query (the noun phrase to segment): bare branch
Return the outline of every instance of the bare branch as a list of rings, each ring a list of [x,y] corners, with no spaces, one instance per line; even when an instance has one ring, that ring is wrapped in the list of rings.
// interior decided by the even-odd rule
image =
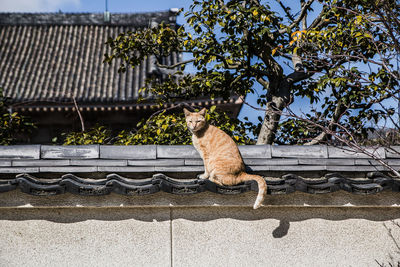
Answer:
[[[82,116],[76,101],[75,97],[74,95],[73,100],[75,107],[76,110],[80,119],[81,125],[81,131],[84,132],[85,132],[85,125],[84,120]]]
[[[336,106],[334,113],[327,127],[328,128],[333,131],[335,127],[339,122],[342,116],[346,113],[347,109],[344,106],[340,100],[339,100],[337,105]],[[310,142],[305,144],[306,145],[313,145],[321,143],[322,141],[328,137],[328,133],[325,131],[324,130],[321,134],[316,137]]]
[[[307,31],[311,29],[316,28],[323,26],[326,22],[324,22],[323,17],[326,14],[324,14],[326,10],[326,6],[324,6],[320,13],[318,15],[313,21],[307,29]]]
[[[342,125],[336,123],[335,125],[342,130],[340,133],[331,129],[330,128],[315,122],[307,118],[302,117],[297,115],[289,109],[287,109],[289,116],[296,118],[296,119],[304,121],[320,129],[327,134],[333,136],[343,144],[347,146],[352,151],[364,154],[373,159],[383,166],[390,170],[397,178],[400,178],[400,173],[381,158],[375,153],[370,151],[365,147],[361,146],[357,141],[353,134],[347,128]]]
[[[290,24],[288,28],[286,28],[279,30],[279,34],[280,32],[282,34],[287,32],[289,27],[289,29],[291,29],[297,25],[298,25],[301,20],[302,22],[302,20],[306,15],[309,8],[314,1],[315,0],[309,0],[308,2],[304,4],[300,12],[300,15]]]
[[[253,105],[252,105],[245,100],[243,96],[239,96],[239,97],[243,102],[244,104],[256,110],[263,111],[264,111],[265,113],[266,109],[257,107]]]
[[[169,69],[173,69],[180,66],[190,63],[194,62],[196,60],[194,59],[189,59],[191,60],[181,61],[175,64],[171,65],[164,65],[157,62],[156,61],[156,66],[160,68]]]
[[[293,16],[289,11],[290,9],[283,4],[280,0],[276,0],[284,11],[289,19],[292,21],[294,21],[295,20]]]
[[[172,110],[183,108],[187,108],[191,110],[193,109],[193,106],[192,106],[185,102],[184,102],[177,104],[173,106],[164,108],[157,111],[152,114],[147,120],[148,121],[152,119],[154,117],[163,112],[166,112]]]
[[[266,89],[270,88],[269,87],[269,82],[264,79],[260,77],[258,78],[257,79],[258,83],[259,83]]]

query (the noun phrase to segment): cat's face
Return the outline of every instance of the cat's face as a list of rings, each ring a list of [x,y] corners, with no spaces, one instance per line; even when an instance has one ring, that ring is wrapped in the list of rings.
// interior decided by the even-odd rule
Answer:
[[[205,115],[206,109],[204,108],[199,112],[190,112],[186,109],[184,107],[185,118],[186,116],[186,121],[188,129],[192,132],[196,132],[204,128],[207,124],[205,117]]]

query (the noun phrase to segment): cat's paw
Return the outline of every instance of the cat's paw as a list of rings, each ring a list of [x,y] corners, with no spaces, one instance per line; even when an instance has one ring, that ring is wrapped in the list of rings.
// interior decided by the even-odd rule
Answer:
[[[200,179],[204,180],[209,178],[209,175],[208,175],[204,173],[199,175],[198,174],[197,178]]]
[[[253,205],[253,209],[257,209],[261,207],[262,206],[264,206],[260,203],[256,203]]]

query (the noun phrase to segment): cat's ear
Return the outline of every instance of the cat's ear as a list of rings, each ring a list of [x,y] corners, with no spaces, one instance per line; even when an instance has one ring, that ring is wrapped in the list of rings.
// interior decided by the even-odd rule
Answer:
[[[206,108],[204,108],[198,112],[200,115],[204,117],[206,113]]]
[[[183,109],[185,116],[189,116],[191,114],[190,111],[189,111],[185,108],[183,108]]]

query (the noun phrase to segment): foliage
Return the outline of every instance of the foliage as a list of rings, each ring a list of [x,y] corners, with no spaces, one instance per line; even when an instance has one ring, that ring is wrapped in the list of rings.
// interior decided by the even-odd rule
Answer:
[[[389,119],[394,113],[393,103],[383,101],[390,99],[395,102],[400,89],[399,84],[399,71],[393,64],[399,61],[399,47],[395,44],[400,33],[399,24],[397,24],[397,37],[393,38],[385,27],[386,21],[380,17],[386,8],[390,8],[392,15],[399,15],[399,6],[384,7],[395,3],[390,1],[338,1],[334,0],[326,2],[324,6],[325,10],[321,19],[327,25],[322,29],[312,28],[302,35],[302,39],[297,41],[300,44],[292,49],[303,56],[303,62],[306,67],[317,64],[323,66],[318,76],[303,82],[301,88],[295,95],[309,98],[311,103],[316,102],[320,105],[317,118],[326,122],[324,126],[334,130],[339,126],[348,129],[353,137],[359,139],[366,139],[371,132],[378,123]],[[322,135],[326,135],[320,128],[319,131]]]
[[[112,131],[104,126],[97,125],[83,132],[77,132],[63,133],[61,136],[63,140],[63,145],[79,145],[100,144],[104,145],[106,144],[110,144],[112,139]],[[57,142],[57,137],[53,141]]]
[[[19,113],[15,112],[10,113],[8,109],[7,100],[3,94],[3,90],[4,89],[0,88],[0,145],[8,145],[16,143],[22,138],[24,134],[29,134],[35,127],[31,120],[28,117],[20,115]]]
[[[194,1],[189,11],[185,14],[189,30],[182,26],[174,28],[167,24],[161,24],[156,27],[135,32],[129,32],[121,34],[115,39],[109,38],[108,43],[112,51],[110,55],[106,54],[105,61],[110,63],[117,58],[121,59],[120,71],[124,71],[128,66],[135,67],[145,58],[151,55],[155,56],[159,70],[170,70],[168,78],[161,83],[157,80],[150,80],[144,90],[156,97],[159,102],[174,102],[197,97],[201,95],[207,95],[213,98],[220,97],[227,100],[232,94],[241,95],[254,91],[254,85],[258,83],[269,92],[260,98],[259,103],[264,105],[271,100],[273,95],[279,95],[280,82],[283,74],[282,68],[273,58],[272,51],[275,47],[288,45],[290,33],[285,31],[289,26],[282,24],[282,19],[267,5],[262,5],[255,1],[229,1],[209,0],[207,1]],[[173,52],[184,53],[191,53],[193,59],[170,66],[166,66],[161,63],[163,58]],[[184,72],[189,62],[196,69],[195,73],[188,74]],[[281,34],[282,30],[286,32]]]
[[[386,119],[394,113],[391,107],[378,108],[385,100],[394,98],[399,91],[399,72],[394,67],[399,58],[399,18],[399,1],[330,0],[318,1],[301,0],[295,11],[281,1],[277,1],[283,9],[278,14],[268,4],[255,0],[206,0],[194,2],[185,16],[187,24],[174,28],[167,24],[161,24],[154,28],[120,34],[117,38],[107,40],[112,52],[105,57],[105,62],[111,63],[117,58],[121,59],[120,71],[136,66],[148,56],[154,55],[160,71],[169,75],[165,80],[149,80],[144,90],[156,97],[159,103],[182,101],[204,95],[228,99],[232,94],[241,95],[254,91],[256,84],[264,89],[257,102],[266,109],[257,143],[301,143],[312,138],[315,143],[331,138],[318,127],[309,128],[307,123],[294,122],[294,118],[279,124],[282,112],[294,101],[301,97],[308,98],[316,111],[309,112],[306,117],[314,117],[319,121],[325,121],[331,130],[335,130],[338,124],[350,130],[355,137],[366,138],[370,125]],[[168,66],[162,64],[162,59],[173,52],[192,54],[192,59]],[[184,72],[191,63],[197,71],[190,74]],[[287,74],[284,70],[284,64],[292,68]],[[314,19],[306,23],[311,14]]]
[[[282,132],[308,132],[313,131],[312,140],[329,142],[335,140],[335,134],[346,136],[359,143],[369,144],[373,141],[368,141],[377,129],[384,127],[399,128],[394,107],[398,101],[398,96],[400,91],[399,82],[400,77],[399,66],[400,47],[398,41],[400,37],[400,24],[391,18],[400,16],[400,5],[392,1],[330,1],[325,4],[326,10],[321,18],[327,26],[321,30],[313,29],[303,34],[298,46],[293,49],[302,54],[304,65],[317,64],[324,66],[318,76],[303,82],[301,88],[295,95],[309,98],[311,103],[317,103],[319,111],[315,111],[314,124],[309,124],[310,114],[302,117],[295,116],[288,121],[299,121],[289,129],[290,123],[281,123]],[[286,142],[291,143],[295,140],[287,138]],[[383,132],[390,132],[390,129],[384,129]],[[311,87],[313,91],[303,90]],[[395,139],[383,138],[393,140],[392,144],[396,143]]]
[[[137,126],[138,130],[132,132],[122,131],[113,137],[111,130],[103,126],[97,126],[84,132],[72,132],[64,135],[65,137],[63,143],[65,145],[107,144],[122,145],[137,145],[154,144],[177,145],[186,145],[191,144],[191,135],[187,129],[185,119],[183,113],[175,114],[167,114],[165,110],[145,120],[140,121]],[[230,118],[227,114],[217,112],[214,105],[210,109],[206,116],[210,124],[215,125],[232,137],[237,144],[251,144],[255,141],[248,137],[246,131],[246,125],[238,120]]]

